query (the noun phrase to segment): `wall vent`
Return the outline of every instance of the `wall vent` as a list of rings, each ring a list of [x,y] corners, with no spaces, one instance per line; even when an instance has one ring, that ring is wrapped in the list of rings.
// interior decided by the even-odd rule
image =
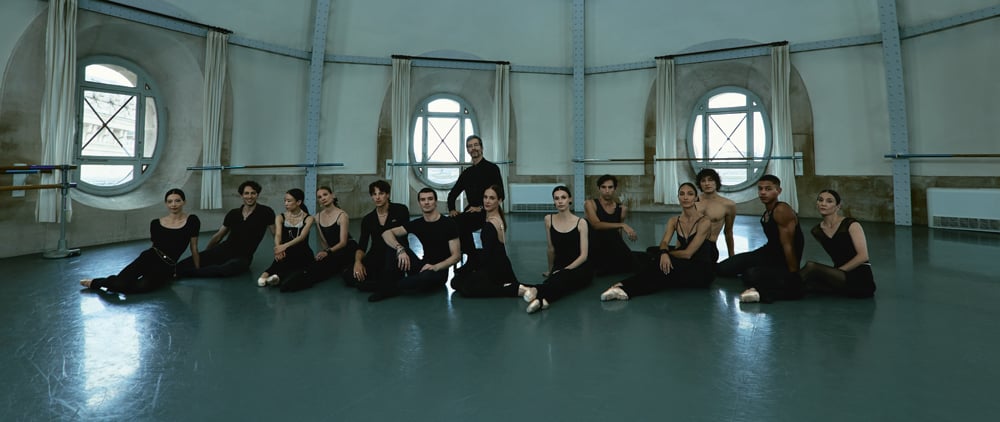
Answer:
[[[927,199],[928,223],[930,227],[936,228],[966,230],[1000,233],[1000,189],[931,188],[927,188]]]
[[[552,190],[558,185],[554,184],[525,184],[513,183],[509,185],[511,207],[510,212],[554,212],[555,208],[552,199]]]

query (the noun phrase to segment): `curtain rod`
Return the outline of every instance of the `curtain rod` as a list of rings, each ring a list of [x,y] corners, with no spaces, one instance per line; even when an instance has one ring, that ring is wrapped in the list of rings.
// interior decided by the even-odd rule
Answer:
[[[454,58],[434,57],[399,55],[395,54],[390,57],[396,59],[424,60],[435,61],[440,61],[463,62],[471,63],[492,64],[509,65],[510,61],[498,61],[482,60],[468,59]]]
[[[763,47],[773,47],[785,45],[788,45],[788,41],[782,41],[778,42],[764,43],[758,44],[724,48],[693,52],[681,53],[669,55],[658,56],[654,59],[671,59],[686,56],[707,54],[739,50]]]
[[[233,34],[231,30],[194,21],[154,11],[144,9],[131,5],[109,0],[102,0],[106,3],[112,4],[120,7],[125,8],[171,20],[201,27],[226,34]]]

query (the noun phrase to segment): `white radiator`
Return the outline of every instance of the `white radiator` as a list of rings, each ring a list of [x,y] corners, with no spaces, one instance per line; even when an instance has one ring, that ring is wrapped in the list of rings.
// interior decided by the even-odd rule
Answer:
[[[534,184],[512,183],[509,186],[509,195],[511,206],[511,211],[516,212],[550,212],[555,210],[552,198],[552,191],[558,185],[554,184]]]
[[[1000,189],[944,188],[927,188],[927,198],[928,226],[936,228],[982,231],[1000,233]]]

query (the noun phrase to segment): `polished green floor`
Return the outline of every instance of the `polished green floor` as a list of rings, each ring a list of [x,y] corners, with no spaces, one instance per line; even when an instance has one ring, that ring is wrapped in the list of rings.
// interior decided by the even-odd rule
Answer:
[[[878,291],[874,300],[816,298],[771,304],[740,304],[735,298],[742,289],[737,279],[718,279],[711,289],[662,293],[625,302],[601,303],[597,296],[615,277],[599,277],[590,288],[553,304],[551,309],[529,316],[521,299],[465,299],[446,291],[368,304],[366,296],[331,280],[310,290],[288,294],[254,286],[256,274],[218,280],[194,279],[175,282],[170,288],[152,294],[123,296],[80,290],[77,279],[116,272],[148,244],[142,241],[84,249],[82,256],[57,261],[30,256],[0,260],[0,306],[5,316],[0,339],[0,420],[237,420],[435,421],[584,420],[824,421],[828,420],[957,421],[994,419],[1000,412],[997,384],[1000,374],[1000,235],[866,224]],[[545,238],[539,214],[511,215],[510,248],[521,281],[538,282],[545,265]],[[642,237],[634,249],[658,242],[665,216],[639,213],[635,226]],[[738,218],[738,252],[759,245],[762,240],[756,217]],[[807,238],[805,258],[828,262],[818,244]],[[268,265],[269,241],[264,241],[253,267],[256,272]]]

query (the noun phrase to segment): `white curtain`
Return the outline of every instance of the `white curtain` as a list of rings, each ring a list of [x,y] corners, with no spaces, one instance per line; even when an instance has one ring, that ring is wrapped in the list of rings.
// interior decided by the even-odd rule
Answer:
[[[772,66],[772,106],[773,156],[791,157],[794,153],[794,148],[791,123],[789,95],[790,62],[788,44],[781,46],[773,47],[771,56]],[[798,211],[797,191],[794,170],[794,161],[787,159],[771,160],[772,174],[781,179],[782,194],[780,199],[790,204],[793,209]]]
[[[73,165],[75,124],[76,31],[77,0],[50,0],[47,21],[45,49],[45,86],[42,100],[41,119],[41,143],[42,149],[41,164],[54,165]],[[57,189],[39,190],[39,197],[36,207],[36,220],[40,222],[59,222],[61,203],[61,192]],[[41,184],[60,183],[61,174],[56,172],[41,175]],[[67,201],[66,221],[71,221],[71,201]]]
[[[409,163],[410,133],[410,97],[411,63],[409,59],[403,59],[393,58],[392,63],[391,111],[392,115],[392,162],[397,163]],[[392,182],[391,201],[409,206],[409,167],[403,166],[394,166],[390,168]]]
[[[228,35],[211,29],[207,34],[206,43],[205,76],[204,85],[203,151],[202,160],[202,166],[221,166],[221,149],[223,134],[223,97],[227,71]],[[201,202],[201,209],[222,209],[222,196],[221,171],[215,170],[202,170]]]
[[[656,158],[677,158],[677,143],[674,103],[674,59],[656,59],[657,72],[656,87]],[[679,184],[680,162],[674,161],[657,161],[653,163],[654,173],[654,201],[666,204],[679,204],[676,192]]]
[[[510,64],[496,64],[494,95],[495,103],[494,128],[492,145],[487,151],[492,151],[490,155],[493,162],[509,161],[509,139],[510,117]],[[509,210],[509,190],[507,184],[509,172],[509,165],[499,164],[505,195],[504,208]]]

